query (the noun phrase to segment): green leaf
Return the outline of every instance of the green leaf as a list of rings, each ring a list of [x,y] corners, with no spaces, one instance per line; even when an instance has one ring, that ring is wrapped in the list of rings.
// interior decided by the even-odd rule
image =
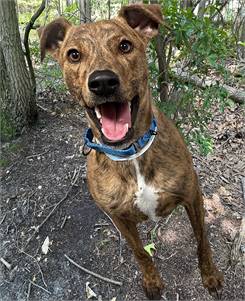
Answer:
[[[146,245],[144,248],[147,253],[152,257],[154,253],[151,251],[155,251],[156,250],[155,245],[154,243],[149,243],[151,244]]]
[[[239,40],[238,45],[242,45],[241,46],[245,47],[245,42],[240,41]]]
[[[216,66],[217,64],[217,55],[216,54],[213,54],[209,55],[207,59],[208,59],[209,64],[212,66]]]

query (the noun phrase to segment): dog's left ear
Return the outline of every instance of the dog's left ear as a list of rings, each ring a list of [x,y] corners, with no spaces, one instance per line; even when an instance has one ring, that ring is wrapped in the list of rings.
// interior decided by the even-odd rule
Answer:
[[[157,35],[158,31],[159,25],[163,23],[163,18],[161,10],[161,6],[157,4],[143,5],[145,4],[135,4],[131,5],[122,7],[120,11],[119,12],[119,17],[123,17],[127,22],[129,26],[136,30],[139,33],[149,39]]]

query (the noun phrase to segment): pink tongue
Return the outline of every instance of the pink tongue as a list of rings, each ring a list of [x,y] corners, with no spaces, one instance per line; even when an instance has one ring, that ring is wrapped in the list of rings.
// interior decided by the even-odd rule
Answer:
[[[126,102],[124,103],[106,103],[100,106],[100,110],[102,118],[101,120],[102,122],[102,131],[106,138],[112,141],[116,141],[120,140],[125,137],[126,133],[127,135],[128,130],[131,126],[131,116],[128,103]]]

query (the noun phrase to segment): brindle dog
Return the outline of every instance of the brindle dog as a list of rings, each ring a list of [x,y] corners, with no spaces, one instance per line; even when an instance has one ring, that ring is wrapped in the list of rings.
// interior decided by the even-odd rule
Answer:
[[[152,5],[135,4],[122,8],[115,19],[74,26],[63,18],[59,18],[39,30],[42,61],[47,50],[58,61],[63,71],[65,81],[70,91],[85,110],[91,128],[96,142],[109,146],[113,149],[125,149],[131,145],[148,131],[153,117],[157,120],[158,132],[152,145],[146,152],[136,159],[122,162],[113,161],[102,152],[92,150],[88,156],[88,179],[89,189],[97,205],[109,215],[132,249],[143,274],[143,287],[148,298],[153,299],[160,299],[163,286],[161,278],[150,257],[144,249],[135,225],[145,220],[149,217],[155,220],[160,217],[165,217],[179,205],[183,205],[186,209],[198,243],[198,256],[203,285],[211,292],[215,292],[223,286],[223,276],[217,269],[213,262],[210,246],[204,228],[204,214],[203,201],[196,174],[193,167],[191,156],[181,136],[171,121],[158,111],[152,102],[151,94],[148,85],[148,76],[147,63],[145,51],[148,43],[151,38],[157,35],[159,26],[163,21],[160,6]]]

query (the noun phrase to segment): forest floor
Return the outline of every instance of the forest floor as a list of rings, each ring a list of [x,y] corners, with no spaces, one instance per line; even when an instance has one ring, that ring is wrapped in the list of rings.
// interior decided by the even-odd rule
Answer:
[[[39,120],[35,127],[13,142],[2,144],[1,198],[0,237],[0,301],[38,300],[42,301],[69,300],[85,300],[92,297],[90,289],[94,292],[93,300],[145,300],[136,263],[132,254],[124,240],[120,241],[119,234],[105,214],[96,207],[88,191],[86,183],[86,162],[80,151],[83,143],[82,136],[86,122],[83,111],[69,99],[68,95],[52,97],[48,94],[40,94],[38,102],[40,113]],[[206,157],[201,157],[194,149],[193,156],[194,163],[199,175],[205,201],[207,230],[214,254],[215,261],[225,276],[225,284],[222,295],[222,300],[245,300],[244,270],[245,262],[245,244],[244,240],[236,251],[234,247],[241,230],[240,228],[245,205],[241,182],[244,176],[245,164],[243,111],[241,107],[226,108],[224,113],[214,110],[213,119],[209,126],[211,134],[214,139],[214,152]],[[188,220],[184,210],[180,206],[172,215],[156,224],[148,222],[138,227],[145,245],[154,241],[156,249],[154,259],[161,273],[165,283],[165,288],[162,296],[163,300],[213,300],[202,286],[197,264],[196,243]],[[69,261],[65,254],[82,266],[105,277],[123,282],[120,286],[103,281],[82,271]]]

